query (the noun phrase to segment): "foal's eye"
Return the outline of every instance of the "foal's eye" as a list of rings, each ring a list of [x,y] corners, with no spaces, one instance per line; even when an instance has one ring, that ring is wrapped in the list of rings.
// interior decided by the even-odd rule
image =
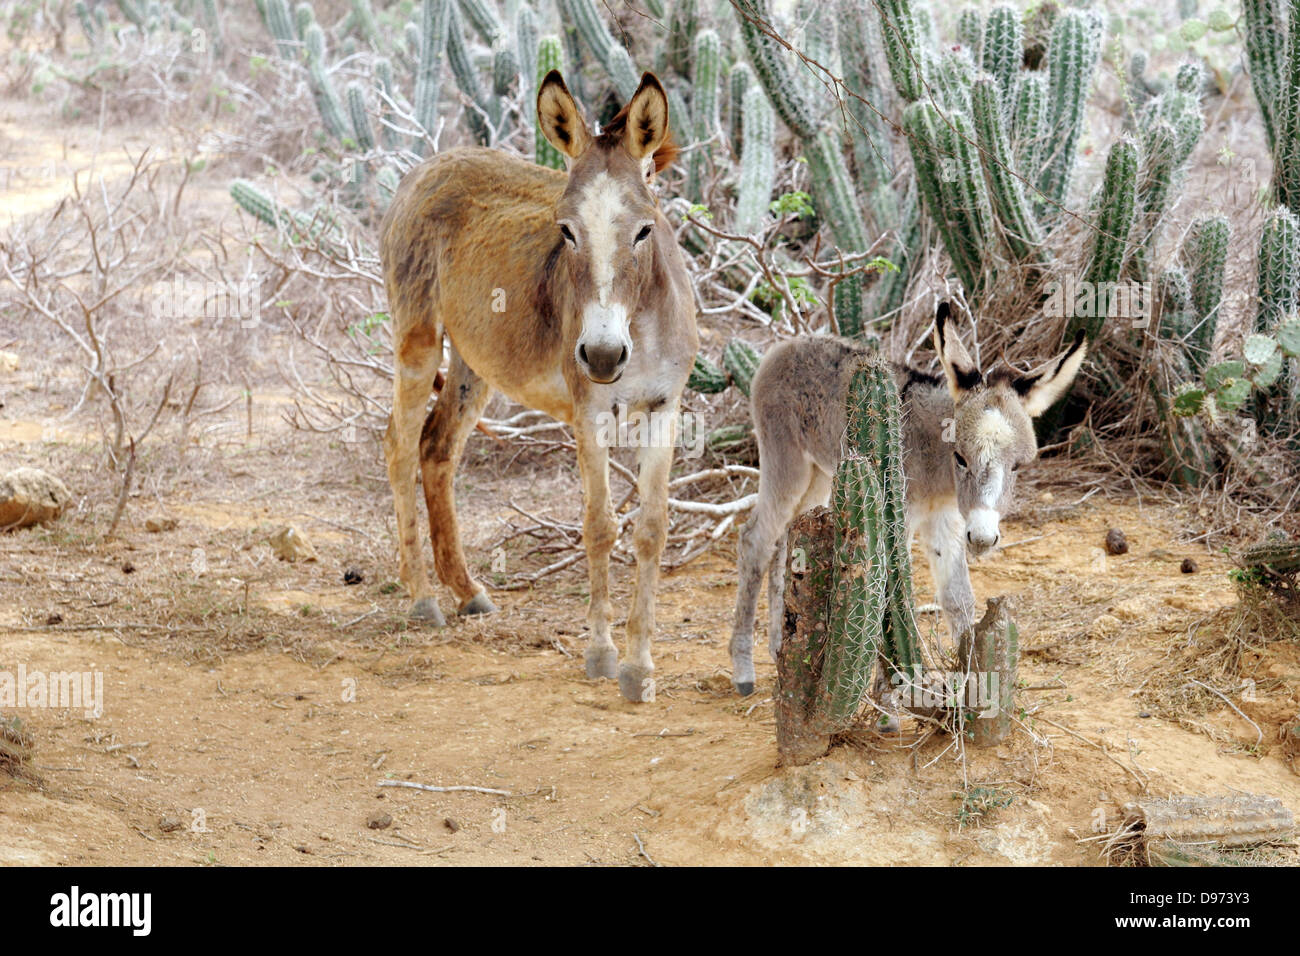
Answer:
[[[560,227],[561,234],[564,240],[571,245],[576,245],[576,241],[574,236],[568,225],[562,224]]]
[[[966,460],[958,452],[954,451],[954,457],[957,465],[963,469],[966,469],[968,466]]]
[[[634,240],[634,246],[639,244],[645,240],[651,235],[652,229],[652,225],[644,225],[638,232]]]

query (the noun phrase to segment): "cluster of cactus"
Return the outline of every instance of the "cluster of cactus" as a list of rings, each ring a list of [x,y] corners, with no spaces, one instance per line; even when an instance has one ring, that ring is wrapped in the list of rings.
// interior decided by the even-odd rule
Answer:
[[[1300,4],[1293,0],[1243,0],[1245,46],[1248,69],[1264,123],[1267,139],[1273,155],[1273,190],[1277,201],[1300,215]]]
[[[1293,437],[1300,426],[1300,387],[1297,383],[1297,363],[1300,359],[1300,222],[1290,210],[1280,205],[1266,218],[1259,243],[1257,288],[1258,308],[1253,332],[1243,341],[1241,357],[1204,367],[1199,380],[1183,383],[1174,399],[1174,412],[1190,417],[1204,410],[1212,420],[1220,413],[1234,413],[1253,401],[1255,416],[1262,432]]]
[[[291,209],[275,201],[253,184],[244,180],[235,180],[229,190],[232,198],[238,206],[262,222],[278,230],[283,229],[292,242],[318,245],[325,250],[342,251],[342,234],[334,217],[327,210],[319,210],[313,214]]]
[[[910,677],[919,674],[921,663],[919,636],[912,610],[911,572],[906,530],[900,404],[892,373],[882,360],[868,359],[854,372],[847,400],[846,451],[834,477],[830,522],[823,522],[832,538],[792,539],[794,546],[803,549],[801,569],[793,567],[787,578],[787,609],[806,619],[798,627],[815,631],[808,647],[800,650],[801,668],[779,664],[778,696],[787,707],[794,701],[801,711],[797,720],[827,734],[851,726],[869,686],[878,658],[884,658],[894,670]]]

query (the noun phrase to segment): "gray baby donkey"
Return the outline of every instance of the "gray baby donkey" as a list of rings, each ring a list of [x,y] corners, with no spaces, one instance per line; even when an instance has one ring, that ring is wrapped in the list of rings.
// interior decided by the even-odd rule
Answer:
[[[1064,353],[1027,375],[1003,368],[984,376],[949,326],[950,304],[942,302],[936,313],[934,344],[942,366],[942,377],[895,364],[895,381],[901,398],[908,533],[920,532],[953,641],[974,622],[975,606],[966,555],[980,556],[998,544],[1000,520],[1011,504],[1017,469],[1036,458],[1037,446],[1031,421],[1065,395],[1083,362],[1087,350],[1082,332]],[[764,571],[769,569],[769,647],[774,660],[782,640],[784,578],[788,530],[796,516],[829,501],[846,425],[845,401],[857,361],[869,351],[860,344],[829,336],[802,336],[776,346],[767,352],[752,382],[751,405],[761,463],[759,501],[740,535],[738,596],[730,648],[734,686],[741,695],[751,694],[755,683],[752,644],[758,590]]]

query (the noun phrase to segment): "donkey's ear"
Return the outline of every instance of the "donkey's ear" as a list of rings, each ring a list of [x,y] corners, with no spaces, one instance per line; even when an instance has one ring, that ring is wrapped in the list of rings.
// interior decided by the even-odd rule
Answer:
[[[580,110],[569,91],[558,70],[551,70],[543,80],[537,96],[537,115],[539,124],[546,139],[558,150],[570,159],[575,160],[590,146],[592,138]]]
[[[643,75],[639,87],[626,108],[626,123],[623,134],[623,146],[634,159],[644,162],[650,159],[668,139],[669,133],[668,101],[663,87],[654,75],[648,72]]]
[[[1058,401],[1069,389],[1081,367],[1087,352],[1086,334],[1081,330],[1076,336],[1074,343],[1063,353],[1036,372],[1021,376],[1012,383],[1015,390],[1020,396],[1023,408],[1031,418],[1039,416]]]
[[[965,392],[977,387],[983,381],[980,371],[952,329],[948,320],[952,309],[946,300],[939,304],[935,317],[934,346],[942,365],[951,395],[956,401]]]

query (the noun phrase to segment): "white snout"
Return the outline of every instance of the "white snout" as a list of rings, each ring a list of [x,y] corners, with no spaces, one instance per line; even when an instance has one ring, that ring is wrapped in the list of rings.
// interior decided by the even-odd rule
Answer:
[[[589,378],[598,383],[612,383],[620,377],[631,353],[632,344],[629,333],[627,308],[619,304],[605,306],[592,302],[584,309],[582,332],[575,347],[575,357],[580,367]]]
[[[1000,514],[994,510],[983,506],[972,510],[968,516],[966,535],[968,550],[977,555],[982,554],[997,544],[1000,537]]]

